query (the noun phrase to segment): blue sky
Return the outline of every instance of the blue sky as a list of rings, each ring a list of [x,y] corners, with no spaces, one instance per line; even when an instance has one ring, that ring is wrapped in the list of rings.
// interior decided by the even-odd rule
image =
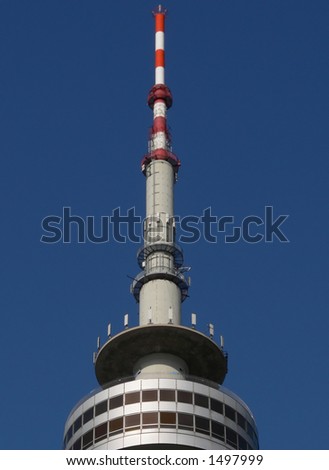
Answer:
[[[174,150],[182,161],[175,197],[176,214],[200,216],[208,206],[217,217],[232,215],[237,222],[249,215],[263,216],[265,206],[273,206],[275,216],[290,215],[281,227],[290,243],[225,243],[221,235],[216,244],[204,241],[183,245],[186,264],[192,267],[190,297],[183,305],[183,322],[188,324],[191,311],[198,314],[198,328],[206,333],[208,322],[214,323],[216,337],[224,334],[230,369],[224,385],[245,400],[256,416],[262,449],[328,449],[329,388],[328,251],[328,85],[329,81],[328,30],[329,3],[324,0],[182,0],[165,2],[169,11],[166,36],[167,82],[173,93],[174,104],[167,117],[172,130]],[[79,244],[41,243],[41,220],[48,215],[61,215],[64,205],[82,217],[110,215],[117,206],[125,213],[131,206],[144,217],[145,181],[140,171],[140,161],[147,148],[147,138],[153,115],[146,105],[146,96],[153,83],[153,1],[71,0],[0,0],[0,81],[1,229],[0,366],[2,375],[0,421],[0,449],[60,449],[64,423],[73,405],[97,385],[92,364],[97,335],[105,340],[108,321],[116,333],[122,329],[123,315],[128,312],[131,324],[137,324],[137,306],[129,291],[130,277],[138,273],[136,254],[139,244],[130,243]]]

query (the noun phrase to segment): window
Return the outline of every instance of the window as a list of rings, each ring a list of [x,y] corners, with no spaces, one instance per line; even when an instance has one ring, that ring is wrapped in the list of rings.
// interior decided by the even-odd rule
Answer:
[[[193,415],[186,414],[182,413],[178,413],[178,428],[181,429],[187,429],[192,430],[193,428]]]
[[[226,428],[226,441],[228,444],[236,449],[237,447],[237,433],[229,428]]]
[[[251,424],[247,421],[247,432],[250,436],[255,444],[255,447],[258,448],[259,446],[257,434],[255,432]]]
[[[126,394],[125,397],[125,404],[131,404],[135,403],[140,402],[140,392],[138,391],[139,392],[134,392]]]
[[[252,439],[254,439],[254,432],[252,427],[250,423],[247,420],[247,432]]]
[[[74,428],[74,434],[82,425],[82,416],[79,416],[74,422],[73,426]]]
[[[175,390],[170,390],[162,389],[164,390],[160,390],[160,401],[175,401]]]
[[[175,428],[176,426],[176,413],[172,412],[160,412],[160,425],[163,427],[170,427]]]
[[[136,429],[138,429],[140,426],[140,414],[136,414],[132,415],[129,415],[125,417],[125,428]]]
[[[105,412],[107,412],[107,400],[105,400],[99,403],[95,406],[95,416],[97,416]]]
[[[109,433],[112,434],[116,434],[121,432],[123,428],[123,418],[122,417],[109,421]]]
[[[219,423],[215,421],[211,421],[212,432],[212,436],[221,440],[224,440],[224,428],[223,424]]]
[[[142,391],[142,401],[145,402],[156,401],[158,400],[157,391],[158,390],[144,390],[146,391]]]
[[[211,409],[216,412],[222,414],[223,414],[223,403],[215,399],[211,398]]]
[[[247,450],[248,448],[248,446],[246,440],[239,435],[238,434],[238,439],[239,443],[238,448],[242,450]]]
[[[208,408],[208,398],[207,396],[196,393],[195,392],[194,399],[195,405],[202,407]]]
[[[192,405],[192,393],[190,392],[178,390],[177,393],[177,401],[180,402],[187,403],[191,403]]]
[[[119,395],[110,399],[109,408],[111,409],[115,409],[115,408],[123,406],[123,395]]]
[[[74,443],[72,447],[73,450],[81,450],[81,438],[80,438],[78,439],[77,439]]]
[[[196,432],[200,432],[209,435],[210,431],[209,424],[209,420],[206,418],[200,416],[196,416],[195,419],[195,428]]]
[[[107,422],[100,425],[95,428],[95,443],[96,443],[103,439],[107,437],[107,432],[108,424]]]
[[[93,430],[91,430],[87,432],[87,433],[82,436],[82,441],[83,449],[84,449],[89,446],[93,443]]]
[[[73,434],[73,425],[71,425],[65,437],[65,442],[67,443],[71,438]],[[80,423],[81,421],[81,416],[80,418]],[[80,426],[78,427],[81,427],[81,423]]]
[[[225,405],[225,416],[229,418],[230,419],[235,422],[236,421],[235,414],[236,414],[234,409],[231,407],[227,405]]]
[[[150,413],[145,413],[142,415],[143,423],[143,428],[153,427],[158,424],[158,413],[156,412],[152,412]]]
[[[94,409],[93,408],[89,408],[83,415],[83,422],[84,424],[91,420],[92,418],[93,420],[93,413]]]
[[[237,412],[237,421],[239,426],[245,430],[246,430],[246,420],[241,414]]]

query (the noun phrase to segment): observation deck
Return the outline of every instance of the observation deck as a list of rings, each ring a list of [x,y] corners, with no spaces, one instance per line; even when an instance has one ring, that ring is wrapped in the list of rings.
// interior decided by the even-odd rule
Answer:
[[[95,362],[95,369],[97,380],[103,387],[109,382],[124,377],[134,375],[134,365],[140,359],[150,354],[157,353],[174,354],[186,362],[190,375],[221,384],[224,380],[227,370],[227,354],[210,338],[194,329],[179,325],[165,324],[150,324],[145,326],[140,326],[127,329],[109,339],[98,351]]]

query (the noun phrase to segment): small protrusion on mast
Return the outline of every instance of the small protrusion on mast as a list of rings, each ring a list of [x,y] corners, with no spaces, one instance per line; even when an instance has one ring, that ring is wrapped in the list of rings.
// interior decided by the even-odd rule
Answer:
[[[152,11],[153,15],[160,14],[158,13],[163,14],[165,15],[167,13],[167,9],[165,8],[160,4],[159,4],[156,10]]]
[[[209,335],[211,339],[214,337],[214,325],[211,323],[209,323],[208,326],[209,331]]]
[[[97,357],[97,352],[93,352],[93,364],[95,365]]]
[[[168,323],[171,324],[173,323],[173,311],[171,306],[170,305],[168,312]]]

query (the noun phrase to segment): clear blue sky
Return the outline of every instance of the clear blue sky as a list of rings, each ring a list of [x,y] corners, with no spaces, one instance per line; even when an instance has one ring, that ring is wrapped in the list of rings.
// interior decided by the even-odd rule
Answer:
[[[329,396],[328,243],[328,127],[329,79],[328,30],[329,4],[327,0],[167,0],[167,82],[174,95],[174,107],[168,112],[175,151],[182,161],[176,192],[176,214],[200,216],[208,206],[216,216],[233,215],[239,222],[247,215],[263,216],[265,206],[273,205],[275,215],[290,214],[282,227],[290,242],[225,244],[222,238],[215,244],[202,241],[183,246],[192,281],[190,296],[183,305],[184,323],[188,323],[190,312],[198,312],[198,328],[205,333],[207,322],[215,323],[216,335],[223,334],[229,355],[229,372],[224,385],[241,396],[255,413],[262,449],[328,449]],[[1,372],[0,445],[2,449],[60,449],[65,418],[77,401],[97,386],[91,359],[98,335],[105,341],[107,323],[111,320],[115,333],[121,331],[124,312],[130,314],[131,324],[137,324],[137,306],[129,291],[130,278],[139,272],[136,260],[137,245],[133,243],[77,244],[42,244],[41,219],[50,214],[61,216],[63,205],[82,217],[108,215],[118,206],[124,212],[134,206],[139,214],[144,215],[145,181],[140,171],[140,159],[146,151],[148,131],[153,116],[145,101],[153,80],[153,21],[151,13],[156,1],[68,0],[0,0],[0,85],[1,225],[0,368]]]

